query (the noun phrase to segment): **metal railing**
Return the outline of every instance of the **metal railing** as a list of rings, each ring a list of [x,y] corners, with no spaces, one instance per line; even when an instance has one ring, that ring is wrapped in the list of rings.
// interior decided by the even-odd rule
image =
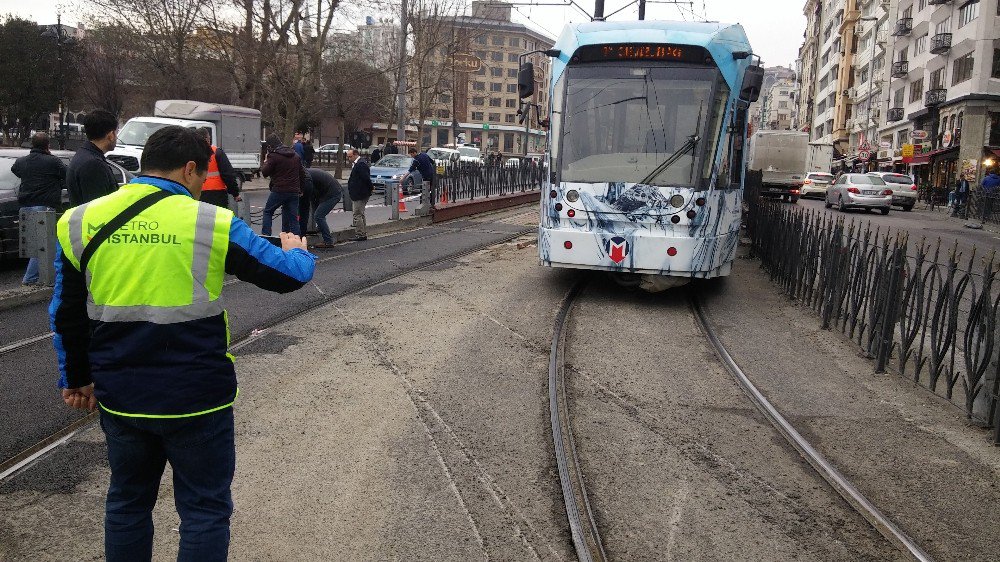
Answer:
[[[912,24],[913,22],[912,17],[898,19],[894,28],[892,35],[895,36],[902,36],[909,35],[912,31]]]
[[[904,116],[905,109],[901,107],[895,107],[889,109],[887,113],[887,122],[894,122],[902,120]]]
[[[527,192],[541,189],[545,171],[544,167],[534,162],[525,161],[514,164],[491,165],[483,163],[469,162],[461,162],[448,165],[438,169],[439,173],[433,191],[432,204],[436,206],[446,204]]]
[[[947,100],[947,90],[943,88],[935,88],[926,91],[925,96],[925,106],[929,107],[939,105]]]
[[[931,43],[929,51],[933,54],[942,54],[946,53],[950,50],[952,41],[952,33],[939,33],[931,37]]]
[[[896,78],[902,78],[907,76],[908,72],[908,60],[900,60],[892,63],[891,72],[891,77]]]
[[[960,407],[971,421],[994,428],[993,442],[1000,445],[1000,413],[997,408],[1000,391],[1000,364],[998,360],[997,323],[1000,318],[1000,262],[994,252],[982,259],[974,250],[966,258],[958,249],[958,241],[951,245],[909,240],[906,234],[817,211],[807,211],[758,198],[748,191],[748,229],[752,242],[752,250],[772,279],[787,294],[817,312],[825,329],[839,329],[875,360],[877,373],[889,368]]]

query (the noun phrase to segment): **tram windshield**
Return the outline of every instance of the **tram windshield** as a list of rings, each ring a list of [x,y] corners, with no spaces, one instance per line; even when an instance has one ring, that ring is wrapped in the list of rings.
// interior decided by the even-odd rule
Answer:
[[[600,65],[568,66],[565,78],[565,97],[562,103],[558,144],[561,150],[561,180],[580,182],[620,182],[679,187],[707,184],[711,173],[711,159],[701,159],[704,154],[714,154],[720,134],[729,92],[717,69],[671,66],[645,67]]]

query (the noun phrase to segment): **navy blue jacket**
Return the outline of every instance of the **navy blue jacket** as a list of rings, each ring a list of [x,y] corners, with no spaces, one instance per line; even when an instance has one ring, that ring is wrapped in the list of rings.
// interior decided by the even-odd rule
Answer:
[[[66,176],[66,184],[71,206],[77,206],[108,194],[115,192],[118,188],[118,184],[110,165],[106,159],[103,152],[92,143],[88,141],[75,153],[69,165]]]
[[[78,388],[95,382],[95,394],[103,408],[119,412],[164,415],[199,412],[232,402],[238,391],[233,361],[228,357],[228,328],[226,314],[178,323],[162,324],[142,321],[120,322],[102,322],[90,319],[87,312],[88,292],[84,276],[58,247],[56,263],[57,278],[49,311],[60,372],[59,388]],[[284,293],[299,289],[313,277],[316,256],[299,249],[285,252],[255,234],[242,220],[234,217],[230,227],[224,271],[267,290]],[[162,178],[142,177],[136,180],[181,195],[191,196],[180,184]],[[148,283],[165,283],[164,279],[148,279]]]
[[[409,172],[418,171],[422,177],[424,181],[432,181],[436,172],[436,167],[433,161],[425,151],[417,154],[414,158],[413,162],[409,168]]]
[[[66,172],[66,167],[61,159],[42,149],[32,149],[28,155],[18,158],[11,167],[11,172],[21,180],[18,192],[18,202],[22,207],[43,206],[59,210],[62,206],[62,190],[65,184]]]

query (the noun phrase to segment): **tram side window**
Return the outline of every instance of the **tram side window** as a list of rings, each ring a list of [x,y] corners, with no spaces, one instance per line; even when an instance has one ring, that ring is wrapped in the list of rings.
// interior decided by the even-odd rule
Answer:
[[[716,187],[720,189],[735,189],[740,187],[742,178],[744,139],[744,132],[746,125],[746,116],[747,110],[738,108],[728,128],[728,132],[725,143],[723,156],[717,178]]]

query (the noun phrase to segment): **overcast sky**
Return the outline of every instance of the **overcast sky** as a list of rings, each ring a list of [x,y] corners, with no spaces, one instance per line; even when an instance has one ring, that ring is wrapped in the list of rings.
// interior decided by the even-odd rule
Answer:
[[[759,54],[766,66],[793,66],[805,26],[805,18],[802,12],[804,0],[695,0],[682,6],[663,4],[650,4],[647,8],[647,19],[705,19],[729,23],[741,23],[746,30],[755,53]],[[55,23],[57,7],[61,5],[65,24],[76,25],[79,12],[80,0],[0,0],[0,15],[11,13],[44,23]],[[579,9],[571,7],[518,5],[513,18],[557,37],[565,23],[586,21],[587,17]],[[637,19],[638,8],[634,4],[609,19]],[[630,0],[606,0],[605,13],[610,14],[627,4]],[[566,0],[513,0],[517,4],[552,3]],[[594,0],[578,0],[577,4],[589,12],[593,12]],[[362,23],[364,17],[358,17],[355,23]],[[392,5],[391,1],[381,5]],[[381,13],[373,16],[389,15]]]

